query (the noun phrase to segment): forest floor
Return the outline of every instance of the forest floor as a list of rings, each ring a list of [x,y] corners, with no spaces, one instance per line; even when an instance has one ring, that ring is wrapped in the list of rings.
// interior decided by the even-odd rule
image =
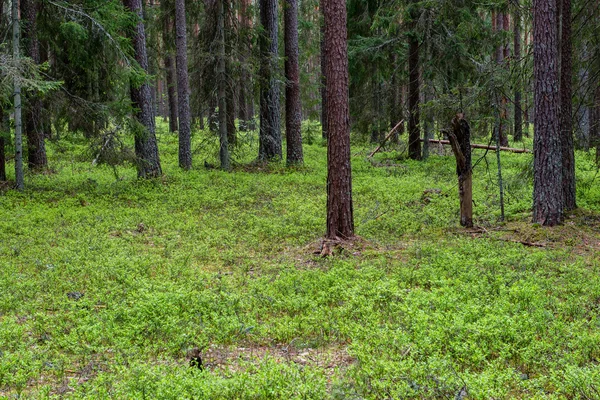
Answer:
[[[229,173],[203,167],[203,157],[215,164],[217,145],[207,134],[195,136],[195,169],[184,173],[177,168],[177,139],[160,124],[159,140],[165,177],[155,181],[137,181],[133,166],[92,166],[83,139],[77,136],[48,144],[53,173],[26,176],[27,190],[21,193],[2,188],[0,199],[0,397],[14,398],[379,399],[389,398],[446,399],[600,399],[600,187],[592,155],[577,152],[578,210],[568,214],[564,225],[550,229],[530,223],[532,154],[502,153],[507,221],[499,222],[499,199],[495,155],[490,152],[474,169],[475,229],[460,228],[454,157],[435,154],[424,162],[407,161],[399,150],[375,155],[376,164],[365,157],[375,146],[353,146],[354,221],[360,240],[324,259],[317,254],[325,227],[326,149],[316,138],[305,137],[306,166],[290,170],[282,164],[263,166],[250,163],[256,153],[256,142],[243,135],[234,158],[241,162]],[[189,367],[188,353],[196,346],[202,354],[204,370]],[[480,149],[472,154],[475,162],[485,154]]]

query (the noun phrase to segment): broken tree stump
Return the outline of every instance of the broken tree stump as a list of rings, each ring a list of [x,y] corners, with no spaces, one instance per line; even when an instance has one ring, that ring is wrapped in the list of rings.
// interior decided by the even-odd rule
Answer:
[[[450,144],[456,159],[457,167],[456,171],[458,176],[460,205],[460,224],[465,227],[469,228],[473,227],[472,210],[472,179],[471,156],[470,129],[468,122],[464,118],[464,114],[458,113],[453,119],[451,124],[452,130],[448,132]]]

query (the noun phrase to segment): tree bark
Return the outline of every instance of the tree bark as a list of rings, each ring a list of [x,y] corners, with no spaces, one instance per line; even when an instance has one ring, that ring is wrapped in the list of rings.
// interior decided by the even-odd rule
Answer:
[[[5,139],[7,135],[9,127],[7,123],[8,121],[8,114],[5,113],[3,108],[0,103],[0,181],[7,181],[6,172],[6,166],[5,143]],[[0,18],[2,14],[0,11]]]
[[[462,114],[458,114],[452,121],[452,131],[448,132],[451,146],[456,159],[457,166],[456,171],[458,177],[460,205],[460,224],[465,227],[469,228],[473,226],[472,211],[472,179],[471,156],[470,131],[469,125]]]
[[[297,165],[303,163],[303,155],[301,131],[302,109],[301,111],[300,88],[299,53],[298,38],[298,0],[286,0],[284,5],[285,43],[285,66],[286,88],[286,134],[287,150],[286,159],[287,165]]]
[[[535,93],[534,138],[534,168],[533,221],[545,225],[553,226],[561,223],[563,211],[562,168],[561,141],[560,139],[558,65],[559,58],[558,49],[558,36],[556,20],[557,7],[556,0],[534,0],[534,87]]]
[[[253,101],[253,94],[251,76],[248,63],[251,56],[251,38],[250,34],[251,24],[251,17],[249,9],[250,5],[250,0],[241,0],[240,9],[240,25],[241,29],[240,50],[240,61],[241,71],[240,76],[238,105],[239,113],[239,127],[240,131],[245,131],[251,128],[251,120],[253,117],[253,106],[251,111],[251,104]]]
[[[514,51],[514,58],[515,68],[519,77],[522,77],[521,60],[521,17],[519,0],[515,0],[514,25],[514,39],[513,43]],[[514,95],[514,133],[513,137],[515,141],[522,142],[523,130],[522,110],[521,99],[521,88],[523,82],[519,79],[516,85]]]
[[[277,75],[278,31],[277,14],[277,0],[260,0],[260,20],[263,30],[260,36],[260,51],[261,55],[260,70],[260,122],[259,145],[259,160],[263,161],[280,160],[282,156],[280,122],[279,89]]]
[[[419,43],[415,33],[409,34],[409,56],[408,60],[409,76],[409,93],[408,97],[409,109],[409,116],[408,127],[409,131],[408,146],[408,152],[409,158],[416,160],[421,160],[420,125],[420,82]]]
[[[389,104],[390,124],[390,128],[395,127],[399,121],[403,121],[402,102],[402,93],[398,78],[398,74],[397,70],[398,66],[398,57],[395,51],[393,49],[390,54],[390,62],[392,70],[391,80],[389,90]],[[399,134],[404,131],[403,122],[401,127],[395,130],[391,139],[392,143],[398,143],[399,139]]]
[[[6,167],[5,144],[5,138],[9,137],[9,126],[8,115],[5,111],[1,102],[0,103],[0,181],[7,181],[6,172]],[[0,1],[0,30],[3,31],[6,25],[5,22],[5,16],[4,1]]]
[[[217,69],[219,108],[219,113],[218,117],[219,121],[220,157],[221,169],[226,170],[230,170],[230,161],[228,137],[227,110],[227,80],[225,62],[226,53],[225,46],[225,32],[224,21],[225,17],[224,4],[224,0],[218,0],[217,28],[219,55]]]
[[[182,169],[187,170],[191,169],[192,165],[191,140],[191,121],[189,97],[188,63],[187,60],[187,38],[185,0],[175,0],[176,54],[177,81],[178,101],[179,133],[179,165]]]
[[[507,101],[506,96],[502,95],[500,107],[500,114],[499,129],[498,133],[501,146],[508,146],[508,139],[506,134],[507,122]],[[501,12],[496,12],[496,31],[501,34],[509,28],[505,25],[506,20],[505,18],[505,14]],[[506,49],[507,43],[501,43],[496,50],[496,61],[499,65],[503,65],[505,62]]]
[[[320,48],[320,58],[321,76],[320,83],[321,105],[321,116],[322,138],[326,140],[328,136],[327,133],[327,101],[326,78],[325,68],[326,64],[326,54],[325,47],[326,49],[325,38],[325,29],[324,22],[322,22],[320,28],[321,35]],[[321,10],[323,9],[325,0],[320,0],[320,6]]]
[[[42,101],[38,94],[32,94],[27,97],[25,116],[25,132],[27,140],[28,167],[33,170],[38,170],[46,168],[48,163],[46,153],[44,135],[42,127]],[[36,64],[40,64],[40,57],[39,42],[37,28],[37,17],[39,6],[38,0],[20,0],[22,23],[22,33],[26,54]]]
[[[176,132],[178,129],[178,116],[177,118],[178,110],[176,91],[175,74],[173,65],[174,63],[172,54],[167,54],[164,59],[166,72],[167,91],[169,114],[169,132]]]
[[[573,138],[572,99],[572,52],[571,29],[571,0],[557,0],[562,1],[561,14],[561,38],[560,43],[561,53],[560,72],[561,76],[560,81],[560,133],[562,156],[562,183],[564,202],[563,206],[565,211],[576,209],[575,164]]]
[[[154,178],[162,175],[160,162],[155,134],[154,108],[152,104],[152,97],[149,83],[146,81],[140,86],[131,85],[130,89],[133,106],[138,109],[135,116],[143,128],[135,131],[135,151],[137,159],[137,170],[139,178]],[[137,16],[137,21],[135,29],[130,33],[134,52],[134,57],[144,72],[148,72],[148,61],[146,49],[146,37],[142,14],[142,4],[141,0],[123,0],[125,7]]]
[[[351,238],[354,234],[350,149],[349,102],[348,92],[349,88],[346,19],[346,2],[342,0],[323,0],[326,62],[325,66],[327,107],[326,111],[328,118],[326,127],[328,136],[328,166],[327,189],[327,231],[326,235],[327,239]]]
[[[14,83],[14,113],[15,135],[15,172],[16,190],[24,190],[23,152],[22,154],[22,115],[21,92],[21,88],[20,81],[15,78]],[[13,59],[20,59],[20,26],[18,2],[13,0],[12,5],[12,29]]]

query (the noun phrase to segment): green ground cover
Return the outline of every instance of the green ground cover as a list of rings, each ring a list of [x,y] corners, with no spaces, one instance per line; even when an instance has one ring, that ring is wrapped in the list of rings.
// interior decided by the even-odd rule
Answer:
[[[294,170],[243,164],[230,173],[201,167],[203,154],[214,154],[215,144],[198,133],[195,139],[197,168],[186,173],[177,170],[177,141],[161,127],[159,138],[165,178],[155,181],[137,181],[132,166],[117,167],[116,173],[108,166],[91,166],[82,140],[75,137],[49,146],[55,174],[28,176],[26,192],[3,191],[0,198],[0,397],[15,398],[375,399],[394,398],[523,399],[600,398],[600,213],[600,191],[592,155],[577,153],[578,203],[583,208],[568,216],[564,226],[548,229],[530,224],[532,155],[503,153],[508,222],[500,223],[495,157],[491,152],[474,172],[475,229],[466,231],[458,226],[458,203],[454,158],[434,154],[425,163],[396,159],[401,151],[376,155],[378,166],[391,161],[392,167],[373,166],[366,158],[367,147],[353,146],[353,177],[356,232],[361,238],[329,258],[314,255],[325,228],[326,148],[315,139],[305,147],[306,167]],[[205,370],[190,368],[186,355],[192,347],[202,348]],[[255,143],[246,140],[235,157],[248,163],[255,153]],[[484,153],[475,151],[474,161]]]

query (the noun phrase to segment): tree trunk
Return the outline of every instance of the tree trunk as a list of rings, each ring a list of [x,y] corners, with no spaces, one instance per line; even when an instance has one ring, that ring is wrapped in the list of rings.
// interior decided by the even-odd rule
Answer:
[[[300,88],[299,56],[298,35],[298,0],[286,0],[284,5],[285,35],[285,67],[286,89],[286,132],[287,152],[286,156],[287,165],[297,165],[303,163],[303,155],[301,131],[302,109],[301,111]]]
[[[5,144],[5,138],[9,138],[9,116],[5,111],[1,102],[0,103],[0,181],[4,182],[7,180],[6,173],[6,167]],[[4,1],[0,1],[0,31],[3,31],[6,25],[5,22],[5,16]]]
[[[166,72],[167,90],[168,101],[169,115],[169,132],[176,132],[178,129],[178,117],[177,119],[178,109],[176,91],[175,75],[173,63],[174,63],[172,54],[167,54],[164,59]]]
[[[390,125],[390,129],[396,126],[398,122],[403,120],[401,91],[401,87],[398,80],[398,74],[397,70],[398,66],[398,57],[395,51],[393,49],[390,54],[390,63],[392,70],[391,81],[389,89],[389,103]],[[396,130],[391,138],[391,142],[397,144],[399,140],[399,135],[403,130],[404,123],[402,123],[402,127]]]
[[[225,63],[226,63],[225,35],[224,18],[225,20],[224,0],[218,0],[217,30],[219,54],[217,69],[219,108],[219,112],[218,117],[219,121],[220,157],[221,168],[224,170],[230,170],[230,160],[228,139],[227,108],[227,80]]]
[[[22,148],[22,115],[21,92],[21,87],[19,79],[14,79],[14,113],[15,135],[15,177],[17,190],[24,190],[24,185],[23,157]],[[20,58],[20,50],[19,46],[20,40],[20,27],[18,3],[17,1],[12,1],[12,25],[13,57],[15,60]]]
[[[469,228],[473,226],[472,209],[472,179],[471,156],[470,131],[469,125],[462,114],[458,114],[452,121],[452,131],[449,131],[449,137],[453,152],[455,156],[457,165],[456,171],[458,176],[460,205],[460,224],[465,227]]]
[[[342,0],[324,0],[325,49],[326,55],[325,74],[326,78],[327,112],[328,156],[327,198],[327,230],[326,237],[330,239],[342,238],[347,239],[354,235],[350,149],[349,105],[348,91],[349,86],[346,18],[346,2]]]
[[[325,69],[326,61],[326,56],[325,29],[324,22],[322,22],[320,26],[321,37],[320,46],[320,58],[321,76],[320,83],[321,105],[321,116],[322,138],[326,140],[328,136],[327,133],[327,101],[326,78]],[[323,9],[325,0],[320,0],[320,7],[322,11]]]
[[[260,20],[263,31],[260,36],[260,51],[261,55],[260,68],[261,89],[260,98],[260,123],[259,146],[259,161],[280,160],[282,156],[280,122],[279,89],[277,75],[278,31],[277,10],[278,0],[260,0]]]
[[[6,166],[5,143],[5,139],[7,136],[9,127],[8,122],[8,114],[4,112],[2,105],[0,103],[0,181],[7,181],[6,172]],[[0,12],[0,19],[2,16],[2,12]]]
[[[575,164],[573,138],[572,99],[572,53],[571,30],[571,0],[557,0],[562,1],[561,30],[561,34],[560,47],[561,51],[560,72],[561,76],[560,81],[560,133],[562,157],[562,184],[564,200],[563,206],[565,211],[576,209]]]
[[[139,110],[135,116],[144,129],[136,129],[135,140],[135,151],[137,159],[137,169],[139,178],[153,178],[162,175],[160,162],[155,134],[154,108],[152,104],[152,97],[149,83],[147,81],[138,87],[131,85],[130,89],[133,106]],[[144,24],[142,16],[142,4],[141,0],[123,0],[125,7],[137,16],[137,22],[135,30],[130,33],[136,61],[146,73],[148,70],[148,62],[146,48],[146,38]]]
[[[38,94],[32,94],[27,97],[25,116],[25,131],[27,142],[28,165],[30,169],[35,170],[43,169],[47,167],[47,159],[45,147],[44,133],[42,127],[42,101]],[[39,43],[37,29],[37,17],[39,6],[38,0],[20,0],[22,23],[23,40],[25,44],[26,55],[36,64],[40,64],[40,58]]]
[[[506,132],[507,125],[507,101],[506,96],[502,95],[500,108],[500,112],[499,131],[498,131],[500,143],[501,146],[508,146],[508,140]],[[500,12],[496,12],[496,31],[501,34],[509,27],[504,25],[506,21],[504,13]],[[503,65],[505,61],[505,55],[507,52],[505,48],[508,45],[505,43],[501,43],[498,47],[496,51],[496,61],[499,65]]]
[[[239,113],[239,128],[241,132],[250,129],[250,121],[253,117],[250,111],[250,107],[253,100],[253,93],[251,79],[250,66],[248,65],[251,54],[251,43],[252,41],[250,31],[251,27],[250,0],[241,0],[240,9],[240,25],[241,29],[240,50],[240,55],[239,55],[241,71],[240,76],[238,105]]]
[[[519,77],[522,77],[521,62],[521,17],[519,0],[515,0],[514,25],[514,58],[515,68]],[[522,142],[523,130],[521,95],[522,80],[518,80],[515,88],[514,97],[514,133],[513,137],[515,141]]]
[[[534,67],[535,107],[534,114],[534,168],[533,221],[545,225],[552,226],[561,223],[563,210],[562,168],[561,142],[560,137],[558,67],[559,56],[558,51],[558,37],[556,20],[556,0],[534,0]]]
[[[185,4],[185,0],[175,0],[176,54],[177,81],[178,101],[179,133],[179,166],[185,170],[191,169],[192,165],[191,142],[191,120],[189,98],[188,63],[187,62],[187,30]]]
[[[409,109],[409,124],[408,152],[409,158],[416,160],[421,159],[420,124],[420,82],[419,47],[419,43],[415,34],[409,34],[409,55],[408,59],[409,77],[409,93],[408,97]]]

